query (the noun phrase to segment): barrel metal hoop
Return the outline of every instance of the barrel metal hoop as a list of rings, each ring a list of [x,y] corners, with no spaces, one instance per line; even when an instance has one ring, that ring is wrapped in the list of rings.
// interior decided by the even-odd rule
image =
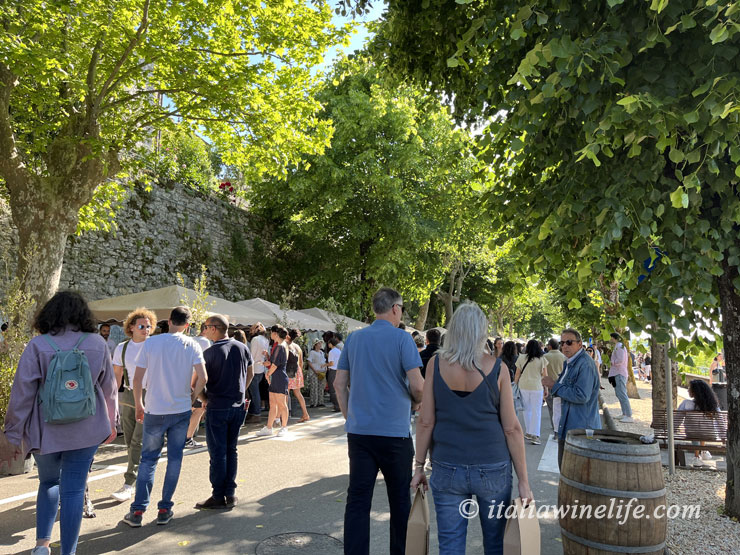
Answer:
[[[665,548],[666,541],[659,544],[651,546],[637,546],[633,547],[627,546],[617,546],[600,543],[585,539],[578,536],[567,531],[561,527],[561,533],[570,540],[590,548],[616,553],[634,554],[658,552],[662,552]]]
[[[561,474],[560,480],[567,485],[586,492],[593,493],[610,497],[618,497],[642,499],[651,499],[665,496],[666,492],[665,488],[659,490],[643,492],[644,491],[629,491],[609,489],[583,484],[570,479]]]
[[[581,448],[592,449],[597,452],[619,454],[628,454],[638,456],[648,456],[661,453],[658,443],[632,445],[601,442],[583,437],[579,435],[569,435],[565,441],[566,446],[569,444]]]
[[[565,444],[565,451],[573,453],[587,458],[596,459],[614,462],[627,462],[641,464],[661,462],[661,458],[660,454],[653,455],[645,457],[641,456],[637,457],[630,455],[621,455],[595,452],[590,450],[581,449],[571,444]]]

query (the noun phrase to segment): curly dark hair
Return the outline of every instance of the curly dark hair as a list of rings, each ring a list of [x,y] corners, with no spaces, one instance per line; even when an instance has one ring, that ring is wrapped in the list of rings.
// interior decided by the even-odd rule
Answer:
[[[695,379],[690,381],[688,389],[689,391],[689,395],[694,399],[696,410],[702,411],[706,413],[716,413],[719,409],[719,404],[716,396],[710,387],[705,381],[699,379]]]
[[[534,358],[541,358],[544,354],[544,353],[538,341],[534,339],[528,341],[526,345],[524,353],[527,355],[527,362]]]
[[[91,333],[97,333],[96,322],[86,301],[80,293],[73,291],[59,291],[38,311],[33,324],[33,328],[42,334],[49,333],[53,335],[63,332],[67,327],[71,327],[76,331]]]

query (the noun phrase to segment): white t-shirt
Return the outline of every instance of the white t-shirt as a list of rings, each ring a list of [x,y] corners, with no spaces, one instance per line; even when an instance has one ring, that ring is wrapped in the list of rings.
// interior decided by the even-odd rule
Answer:
[[[329,368],[335,370],[337,369],[337,365],[341,355],[341,351],[338,347],[333,347],[330,351],[328,355],[328,361],[330,364]]]
[[[121,383],[128,389],[133,389],[133,381],[135,374],[137,360],[145,341],[137,343],[132,340],[130,340],[126,349],[125,369],[128,376],[128,386],[126,387],[126,376],[124,376]],[[120,366],[124,366],[122,358],[123,347],[126,342],[122,342],[117,345],[113,355],[113,365]],[[146,384],[146,375],[145,373],[143,383]]]
[[[190,411],[191,405],[191,382],[194,365],[204,364],[203,352],[199,344],[192,338],[179,332],[163,334],[151,337],[145,342],[137,359],[136,365],[147,369],[147,395],[145,409],[146,413],[158,415],[178,414]]]
[[[314,368],[309,368],[315,372],[325,372],[326,368],[321,366],[326,363],[326,360],[323,352],[314,350],[311,350],[308,355],[308,361]]]
[[[197,336],[192,338],[200,345],[202,350],[204,351],[209,348],[212,344],[210,340],[203,336]]]
[[[250,341],[250,349],[253,360],[253,366],[254,374],[263,374],[265,371],[265,367],[262,363],[265,359],[263,351],[269,350],[269,341],[264,335],[257,335]]]

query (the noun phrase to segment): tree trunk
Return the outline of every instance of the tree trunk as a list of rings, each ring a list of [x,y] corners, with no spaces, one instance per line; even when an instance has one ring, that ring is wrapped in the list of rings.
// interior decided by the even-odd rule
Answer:
[[[727,455],[727,475],[725,513],[731,517],[740,517],[740,291],[733,286],[733,281],[737,282],[740,278],[737,267],[731,267],[727,262],[727,252],[722,262],[724,272],[718,279],[718,283],[722,321],[722,330],[724,346],[724,357],[726,362],[728,391],[728,432]]]
[[[632,361],[631,351],[629,347],[629,341],[625,345],[628,352],[628,378],[626,386],[628,397],[632,399],[640,399],[639,391],[637,387],[634,372]]]
[[[665,411],[666,407],[666,392],[665,381],[666,371],[666,352],[669,345],[656,343],[651,337],[651,364],[652,386],[652,402],[654,411]],[[672,364],[672,381],[673,409],[677,408],[677,374],[673,369]]]
[[[426,301],[421,307],[415,323],[415,328],[422,331],[426,329],[426,323],[428,315],[430,303],[430,297],[427,297]]]
[[[36,308],[40,307],[56,292],[60,279],[67,237],[75,231],[80,205],[76,202],[48,192],[54,188],[44,180],[36,180],[25,188],[22,195],[10,195],[10,204],[13,221],[18,230],[19,240],[18,262],[16,274],[23,284],[24,290],[30,294]]]

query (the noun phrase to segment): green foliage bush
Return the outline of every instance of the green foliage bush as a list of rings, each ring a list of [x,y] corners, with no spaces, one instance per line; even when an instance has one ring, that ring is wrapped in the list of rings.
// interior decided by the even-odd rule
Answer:
[[[173,131],[163,131],[159,151],[150,153],[147,165],[159,182],[165,184],[179,183],[204,192],[216,190],[216,179],[207,145],[202,139],[182,128],[178,128]]]

